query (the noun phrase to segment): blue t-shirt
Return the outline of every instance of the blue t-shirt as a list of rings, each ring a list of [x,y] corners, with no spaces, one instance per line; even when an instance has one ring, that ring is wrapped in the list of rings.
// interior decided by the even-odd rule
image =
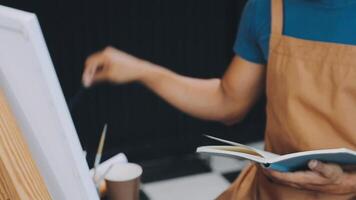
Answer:
[[[284,0],[284,19],[283,34],[297,38],[317,41],[356,45],[356,0]],[[236,41],[234,47],[234,52],[241,57],[252,62],[262,64],[266,64],[268,59],[269,44],[271,20],[271,0],[249,0],[246,4],[241,19]]]

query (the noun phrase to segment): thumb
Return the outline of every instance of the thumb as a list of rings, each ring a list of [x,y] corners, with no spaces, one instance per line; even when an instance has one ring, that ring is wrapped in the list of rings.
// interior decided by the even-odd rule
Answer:
[[[101,69],[105,66],[106,58],[101,51],[88,57],[85,63],[85,66],[82,78],[83,85],[86,87],[90,87],[93,81],[94,75],[95,77],[98,73],[99,72],[103,70]]]
[[[311,170],[319,173],[326,178],[334,180],[338,178],[343,172],[342,168],[338,165],[334,164],[326,164],[316,160],[313,160],[309,162],[308,165]]]

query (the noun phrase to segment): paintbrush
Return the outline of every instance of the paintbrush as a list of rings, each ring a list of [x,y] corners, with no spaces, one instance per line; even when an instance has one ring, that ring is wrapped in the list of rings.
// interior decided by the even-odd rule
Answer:
[[[88,89],[83,86],[80,86],[79,90],[75,93],[75,94],[69,101],[68,106],[70,111],[74,111],[72,110],[77,107],[77,106],[84,96],[84,95]]]
[[[102,154],[105,141],[107,129],[107,124],[105,124],[102,132],[99,144],[96,155],[94,163],[94,180],[96,176],[96,171],[97,167],[100,163],[101,158]]]

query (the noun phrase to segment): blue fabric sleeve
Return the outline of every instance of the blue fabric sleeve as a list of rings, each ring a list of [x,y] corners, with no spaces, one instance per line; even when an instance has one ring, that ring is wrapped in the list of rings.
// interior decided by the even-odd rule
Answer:
[[[236,54],[246,60],[256,63],[261,64],[265,64],[266,62],[263,55],[263,52],[258,42],[256,18],[258,13],[256,13],[256,0],[249,0],[246,4],[240,20],[239,28],[233,49]]]

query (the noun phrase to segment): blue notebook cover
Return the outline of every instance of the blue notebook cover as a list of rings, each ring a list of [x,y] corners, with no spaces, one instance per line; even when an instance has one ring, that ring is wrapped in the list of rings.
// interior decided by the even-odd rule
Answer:
[[[296,171],[300,170],[304,170],[308,169],[308,162],[311,160],[318,160],[327,163],[335,163],[343,165],[355,165],[356,163],[356,155],[346,152],[340,152],[338,153],[327,153],[317,154],[305,155],[296,157],[292,157],[287,159],[274,162],[270,163],[264,164],[265,167],[279,171],[284,172]]]

